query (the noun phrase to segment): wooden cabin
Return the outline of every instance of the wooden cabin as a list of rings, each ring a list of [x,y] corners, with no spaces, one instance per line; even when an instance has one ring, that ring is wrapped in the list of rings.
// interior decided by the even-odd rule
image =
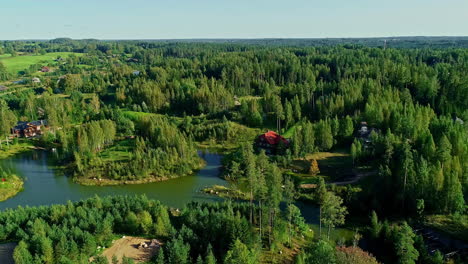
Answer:
[[[34,137],[40,135],[42,135],[45,127],[47,126],[47,122],[44,120],[37,120],[39,121],[26,122],[22,122],[22,121],[18,122],[16,126],[12,129],[12,134],[16,137],[23,137],[27,138]]]

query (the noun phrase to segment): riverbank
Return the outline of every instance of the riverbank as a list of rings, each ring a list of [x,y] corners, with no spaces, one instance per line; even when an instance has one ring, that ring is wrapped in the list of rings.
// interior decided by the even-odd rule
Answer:
[[[167,181],[168,180],[179,178],[187,176],[192,176],[196,174],[203,168],[206,166],[206,161],[200,158],[200,161],[197,166],[197,167],[193,169],[191,173],[186,174],[182,175],[174,175],[171,177],[164,176],[160,177],[148,177],[143,179],[135,180],[118,180],[102,178],[95,177],[91,178],[73,177],[73,181],[78,184],[86,186],[107,186],[130,185],[134,185],[150,183]]]
[[[21,141],[23,142],[11,143],[7,145],[3,143],[1,148],[0,151],[0,159],[6,159],[14,156],[18,154],[36,149],[36,147],[29,141]]]
[[[207,194],[214,195],[223,198],[227,199],[242,200],[249,200],[248,194],[244,193],[239,190],[235,190],[226,186],[217,185],[213,185],[213,186],[205,188],[201,191]]]
[[[0,184],[0,202],[8,199],[14,196],[23,190],[23,187],[24,183],[23,179],[18,176],[13,174],[14,175],[11,175],[7,178],[2,178]]]

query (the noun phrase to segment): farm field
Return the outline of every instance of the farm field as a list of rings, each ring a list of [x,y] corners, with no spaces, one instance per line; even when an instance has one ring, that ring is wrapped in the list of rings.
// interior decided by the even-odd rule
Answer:
[[[77,56],[82,56],[82,53],[64,52],[56,52],[52,53],[48,53],[44,55],[27,55],[21,56],[21,55],[14,57],[4,55],[0,56],[0,60],[4,65],[10,73],[15,74],[21,71],[27,69],[31,65],[35,64],[42,63],[46,64],[53,63],[56,58],[60,56],[64,58],[68,57],[69,55],[74,54]]]

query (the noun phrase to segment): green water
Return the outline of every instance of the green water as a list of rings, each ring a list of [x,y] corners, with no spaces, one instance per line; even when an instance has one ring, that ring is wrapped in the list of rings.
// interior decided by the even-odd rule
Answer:
[[[221,164],[221,155],[215,153],[205,152],[199,152],[199,155],[205,160],[207,165],[197,173],[191,176],[182,177],[162,182],[133,185],[109,186],[84,186],[74,183],[70,178],[65,176],[58,171],[53,169],[48,165],[47,160],[49,155],[53,155],[53,153],[42,151],[21,154],[9,159],[0,161],[0,165],[5,168],[9,168],[25,179],[24,190],[14,197],[0,203],[0,210],[8,208],[15,208],[18,206],[35,206],[55,204],[62,204],[69,200],[74,201],[82,200],[97,195],[101,196],[114,195],[140,195],[144,194],[149,198],[156,199],[171,207],[181,208],[187,203],[191,201],[218,201],[222,199],[199,192],[202,188],[216,184],[221,185],[227,185],[226,181],[218,177]]]

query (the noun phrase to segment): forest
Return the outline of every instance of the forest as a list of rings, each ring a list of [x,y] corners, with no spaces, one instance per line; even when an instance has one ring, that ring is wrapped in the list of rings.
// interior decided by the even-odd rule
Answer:
[[[164,180],[191,174],[204,166],[196,150],[208,147],[224,153],[222,177],[230,182],[232,191],[242,192],[245,202],[231,199],[221,204],[189,204],[178,213],[145,197],[102,197],[65,205],[35,208],[20,208],[0,213],[0,240],[20,242],[15,251],[15,263],[83,263],[96,253],[96,245],[109,245],[114,234],[130,234],[162,237],[166,242],[152,263],[340,263],[464,263],[468,258],[467,250],[433,249],[418,230],[428,228],[468,243],[468,207],[468,53],[466,39],[435,38],[431,39],[403,38],[384,43],[377,39],[329,40],[161,41],[109,41],[58,39],[47,41],[0,41],[0,84],[9,88],[0,92],[0,139],[8,138],[17,121],[47,120],[48,125],[42,136],[30,141],[35,145],[59,150],[56,162],[77,182],[88,185],[141,183]],[[60,51],[69,55],[13,72],[1,62],[13,57],[38,56]],[[274,155],[268,155],[254,144],[257,137],[268,130],[276,131],[289,142],[288,147]],[[313,235],[297,206],[298,201],[318,207],[320,230]],[[330,238],[332,230],[341,226],[353,230],[355,237],[344,241]],[[347,163],[330,162],[339,153]],[[290,259],[276,255],[287,248]],[[50,72],[39,72],[44,65],[52,68]],[[360,133],[363,127],[370,130],[364,138]],[[342,180],[349,173],[355,181]],[[41,78],[41,83],[33,83],[33,78]]]

